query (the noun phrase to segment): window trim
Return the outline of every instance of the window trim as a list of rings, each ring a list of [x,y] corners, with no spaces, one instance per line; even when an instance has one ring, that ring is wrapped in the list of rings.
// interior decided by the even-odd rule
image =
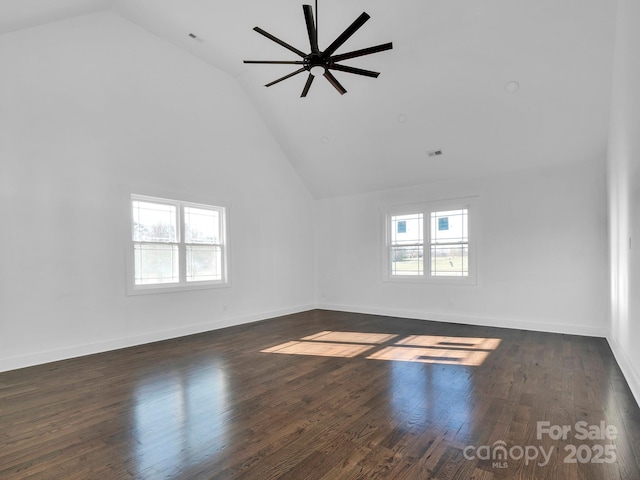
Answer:
[[[201,290],[227,287],[231,285],[229,269],[229,251],[228,234],[229,210],[227,206],[199,203],[157,196],[134,193],[130,192],[127,196],[128,219],[127,234],[126,271],[127,275],[126,284],[127,295],[136,295]],[[135,244],[166,244],[162,242],[138,242],[133,240],[133,210],[132,206],[134,201],[141,201],[176,206],[177,210],[178,243],[168,242],[167,245],[176,245],[178,249],[178,283],[135,285]],[[187,246],[196,244],[186,243],[186,235],[184,223],[184,212],[186,207],[217,211],[220,216],[220,237],[221,243],[215,245],[221,247],[221,262],[222,280],[188,281],[186,279],[186,255]]]
[[[382,217],[383,233],[382,240],[382,277],[384,282],[402,283],[461,285],[477,285],[477,268],[478,216],[478,197],[465,197],[456,199],[431,201],[409,204],[391,206],[381,209]],[[453,276],[431,275],[431,213],[435,212],[468,209],[468,215],[467,233],[468,239],[468,276]],[[423,275],[395,275],[391,273],[392,268],[391,255],[391,228],[393,215],[423,214]]]

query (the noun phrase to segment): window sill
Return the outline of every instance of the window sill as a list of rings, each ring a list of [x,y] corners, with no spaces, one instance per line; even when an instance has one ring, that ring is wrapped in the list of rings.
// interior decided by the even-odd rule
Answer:
[[[417,276],[412,276],[409,275],[405,276],[384,276],[383,281],[387,283],[421,284],[430,285],[442,285],[465,286],[474,286],[478,283],[474,277],[461,277]]]
[[[169,284],[159,285],[137,286],[133,286],[129,285],[127,289],[127,295],[132,296],[165,293],[181,292],[203,290],[223,288],[227,288],[231,286],[230,282],[204,282],[196,284],[186,284],[181,285]]]

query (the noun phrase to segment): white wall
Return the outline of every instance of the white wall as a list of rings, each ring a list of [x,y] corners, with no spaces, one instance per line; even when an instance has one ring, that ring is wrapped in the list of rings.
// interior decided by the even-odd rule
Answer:
[[[637,345],[640,338],[640,242],[640,134],[640,94],[637,89],[640,82],[640,58],[637,53],[640,42],[640,3],[635,0],[618,0],[618,21],[613,82],[613,91],[608,161],[608,193],[609,197],[611,285],[611,321],[609,339],[612,349],[638,402],[640,403],[640,350]]]
[[[606,333],[607,303],[607,266],[605,164],[603,159],[555,167],[551,169],[527,171],[488,178],[425,185],[420,187],[323,200],[316,203],[317,213],[316,235],[319,303],[326,308],[467,323],[602,336]],[[389,283],[382,280],[382,216],[379,210],[385,206],[468,196],[479,196],[480,231],[478,241],[478,283],[474,286],[427,285]]]
[[[0,370],[190,333],[309,308],[314,305],[312,199],[234,79],[112,14],[99,13],[0,36],[0,285]],[[131,190],[201,202],[222,203],[230,208],[232,287],[212,290],[126,297],[125,289],[124,239],[127,228],[126,191]]]

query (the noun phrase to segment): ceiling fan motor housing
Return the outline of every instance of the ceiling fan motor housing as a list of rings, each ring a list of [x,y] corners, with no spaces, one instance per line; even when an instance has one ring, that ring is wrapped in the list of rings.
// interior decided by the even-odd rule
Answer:
[[[304,66],[307,70],[311,71],[312,67],[320,66],[326,68],[328,65],[327,59],[323,57],[322,53],[314,53],[312,52],[304,58]]]

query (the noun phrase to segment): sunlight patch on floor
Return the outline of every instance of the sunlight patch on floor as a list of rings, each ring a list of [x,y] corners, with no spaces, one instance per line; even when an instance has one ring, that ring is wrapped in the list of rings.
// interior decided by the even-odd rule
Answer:
[[[369,333],[361,332],[323,331],[313,335],[301,338],[301,340],[312,341],[335,342],[361,343],[368,344],[379,344],[390,341],[398,336],[394,334]]]
[[[279,353],[284,354],[307,355],[336,357],[351,358],[364,353],[374,348],[373,346],[369,345],[341,343],[319,342],[297,341],[292,341],[260,351],[264,353]]]
[[[313,335],[307,336],[295,341],[291,341],[260,351],[264,353],[273,353],[351,358],[367,354],[366,359],[472,366],[480,366],[493,350],[499,346],[501,340],[496,338],[417,335],[402,336],[395,334],[360,332],[322,331]]]
[[[478,337],[461,337],[441,336],[419,335],[410,335],[395,343],[398,345],[431,347],[446,347],[467,349],[480,350],[494,350],[500,343],[501,339]]]
[[[429,348],[416,348],[396,347],[393,346],[385,348],[366,357],[367,359],[382,360],[387,360],[442,364],[472,366],[478,366],[483,363],[490,353],[489,351],[478,351],[460,350]]]

